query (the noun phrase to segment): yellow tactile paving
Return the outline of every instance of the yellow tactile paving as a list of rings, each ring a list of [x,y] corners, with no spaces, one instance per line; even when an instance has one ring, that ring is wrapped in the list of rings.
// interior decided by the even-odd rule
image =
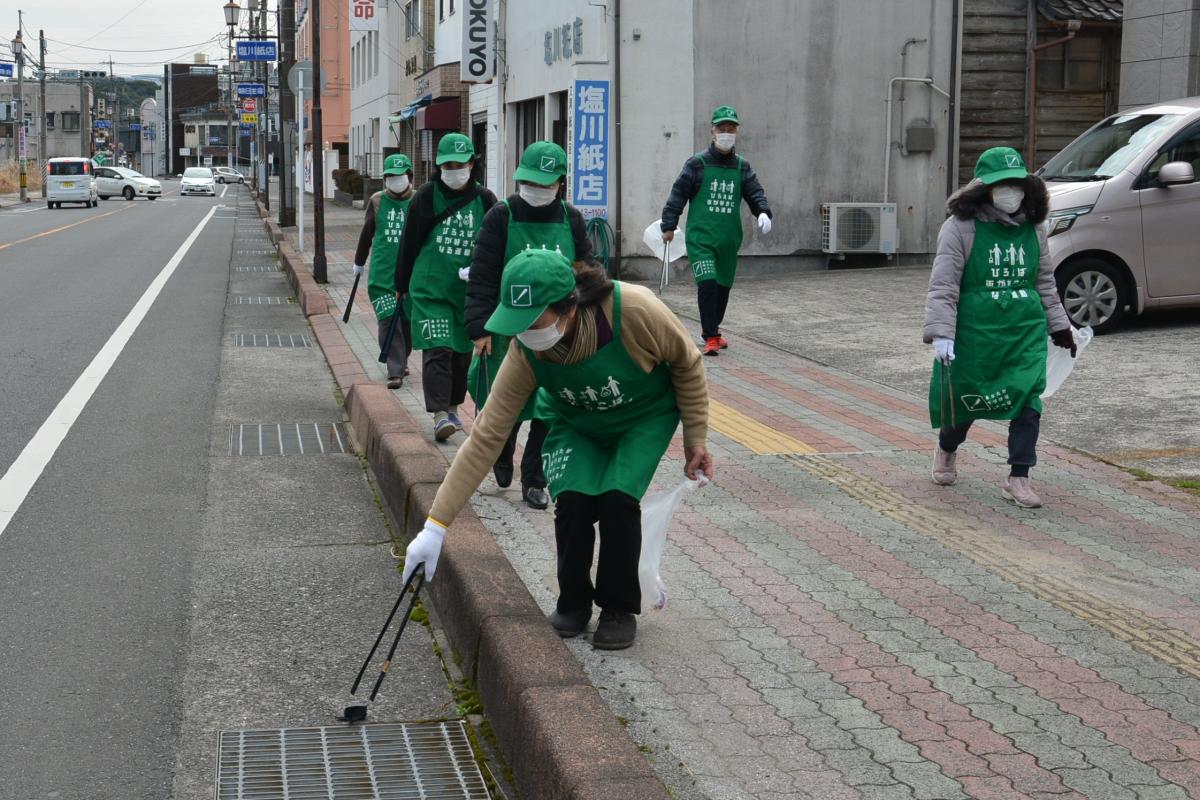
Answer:
[[[712,429],[736,441],[758,455],[812,454],[818,452],[815,448],[795,438],[771,428],[732,408],[716,401],[710,400],[709,407],[709,424]]]
[[[937,541],[985,567],[998,576],[1041,599],[1107,632],[1116,638],[1194,677],[1200,677],[1200,641],[1133,607],[1106,599],[1088,588],[1101,578],[1085,566],[1045,552],[1032,553],[1010,537],[971,518],[919,505],[891,488],[821,456],[790,458],[797,466],[831,483],[867,507]]]

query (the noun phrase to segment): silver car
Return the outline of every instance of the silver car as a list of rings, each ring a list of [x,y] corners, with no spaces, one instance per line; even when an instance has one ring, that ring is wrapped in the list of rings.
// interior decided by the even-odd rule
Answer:
[[[1200,185],[1195,178],[1200,169],[1200,96],[1125,111],[1099,122],[1059,153],[1038,172],[1050,190],[1049,244],[1064,305],[1076,326],[1091,325],[1098,333],[1114,328],[1126,314],[1137,315],[1150,308],[1200,306],[1200,275],[1195,248],[1200,212]]]
[[[193,167],[186,169],[182,175],[180,193],[181,195],[198,194],[206,194],[215,197],[215,188],[213,172],[209,167]]]

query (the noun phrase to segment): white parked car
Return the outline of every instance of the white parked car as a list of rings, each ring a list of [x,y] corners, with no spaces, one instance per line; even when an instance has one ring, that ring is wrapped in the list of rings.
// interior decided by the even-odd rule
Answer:
[[[128,168],[101,166],[94,169],[99,198],[105,200],[113,196],[122,196],[127,200],[132,200],[136,197],[145,197],[152,201],[161,196],[162,190],[160,182]]]
[[[216,183],[231,183],[244,184],[245,179],[243,175],[233,168],[221,166],[213,167]]]
[[[91,160],[86,158],[71,157],[49,158],[46,169],[47,205],[49,209],[60,208],[63,202],[80,203],[90,207],[98,205],[97,189]]]
[[[192,167],[185,170],[182,176],[180,195],[197,194],[206,194],[215,197],[215,182],[212,169],[205,167]]]

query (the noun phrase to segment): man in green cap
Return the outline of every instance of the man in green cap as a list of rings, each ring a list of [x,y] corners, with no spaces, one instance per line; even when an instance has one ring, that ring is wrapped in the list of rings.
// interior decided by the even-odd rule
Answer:
[[[412,350],[407,319],[399,303],[396,288],[396,272],[400,243],[408,208],[413,195],[411,160],[404,154],[391,154],[384,161],[384,190],[373,194],[366,205],[364,225],[360,235],[354,259],[353,271],[356,278],[361,275],[370,255],[370,268],[368,274],[368,293],[377,319],[378,335],[381,349],[385,344],[394,314],[401,313],[386,359],[388,388],[399,389],[407,372],[407,360]]]
[[[738,251],[743,239],[740,206],[743,199],[755,216],[761,234],[768,234],[772,227],[772,214],[763,189],[752,167],[735,149],[739,120],[736,110],[729,106],[718,106],[712,114],[711,144],[707,149],[689,158],[674,184],[660,218],[664,241],[671,242],[685,206],[689,206],[686,234],[688,255],[698,290],[698,301],[705,355],[715,356],[729,345],[720,332],[736,272]]]
[[[426,407],[431,414],[435,439],[442,442],[463,428],[457,409],[466,398],[467,376],[473,345],[468,337],[463,315],[472,249],[486,212],[497,202],[494,194],[480,184],[475,175],[476,160],[472,141],[461,133],[444,134],[438,145],[432,180],[419,189],[411,201],[401,242],[397,271],[397,290],[409,296],[412,346],[423,352],[423,388]]]
[[[712,476],[712,459],[706,448],[708,396],[701,356],[675,315],[647,288],[610,280],[605,271],[587,266],[577,270],[563,254],[539,247],[520,251],[504,268],[498,306],[486,325],[491,334],[516,337],[468,441],[458,452],[434,500],[426,524],[406,550],[404,579],[423,563],[426,577],[432,580],[448,527],[476,490],[503,447],[515,420],[531,397],[537,396],[538,413],[549,425],[543,456],[550,492],[554,498],[559,597],[549,621],[560,637],[573,637],[586,632],[596,605],[601,613],[591,642],[598,649],[621,649],[633,645],[641,606],[638,567],[641,544],[641,501],[682,421],[685,475],[693,480]],[[597,525],[600,539],[598,561],[594,556]],[[595,585],[590,575],[596,561]]]
[[[1042,506],[1028,476],[1035,463],[1046,377],[1047,331],[1053,344],[1077,354],[1072,327],[1059,297],[1044,224],[1049,211],[1049,197],[1043,180],[1028,173],[1021,155],[1010,147],[996,147],[983,152],[976,165],[973,181],[948,199],[949,217],[941,228],[926,301],[924,341],[933,345],[935,359],[929,393],[930,420],[940,431],[932,469],[933,483],[949,486],[957,481],[956,454],[975,419],[1009,420],[1009,475],[1001,491],[1004,498],[1025,509]]]
[[[486,215],[472,255],[465,313],[468,334],[474,342],[475,357],[468,378],[468,387],[481,407],[485,400],[480,390],[494,379],[508,350],[508,337],[490,335],[485,327],[499,303],[503,269],[516,255],[527,250],[553,250],[579,266],[591,262],[591,246],[580,211],[563,200],[567,163],[566,151],[551,141],[538,141],[526,147],[514,176],[518,191],[493,207]],[[532,408],[518,420],[492,471],[498,485],[503,488],[511,484],[514,471],[513,459],[521,421],[530,419],[530,428],[521,462],[522,497],[531,508],[546,509],[549,501],[542,466],[541,446],[548,430],[543,422],[532,417]],[[481,369],[487,369],[487,375],[478,374]]]

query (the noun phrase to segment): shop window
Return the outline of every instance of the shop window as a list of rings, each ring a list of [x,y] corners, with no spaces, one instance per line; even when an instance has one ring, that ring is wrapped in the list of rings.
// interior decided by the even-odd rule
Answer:
[[[1061,45],[1046,50],[1038,54],[1037,77],[1039,90],[1080,91],[1102,91],[1105,87],[1105,71],[1106,39],[1095,36],[1078,36]]]
[[[545,107],[544,98],[539,97],[516,104],[516,123],[517,127],[516,136],[519,147],[513,154],[513,167],[515,168],[521,154],[528,145],[544,138],[545,122]]]
[[[406,39],[410,39],[415,36],[419,36],[421,31],[421,5],[420,0],[409,0],[404,7],[404,11],[406,19]]]

